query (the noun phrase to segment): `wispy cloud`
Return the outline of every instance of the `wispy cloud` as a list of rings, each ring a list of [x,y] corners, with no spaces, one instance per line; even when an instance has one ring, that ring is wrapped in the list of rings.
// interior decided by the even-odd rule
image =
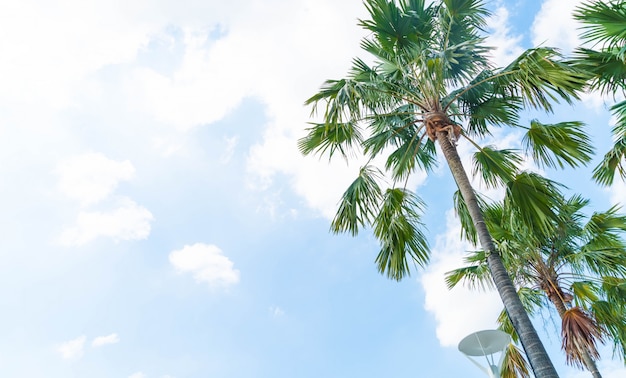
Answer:
[[[117,207],[112,210],[106,211],[82,211],[78,214],[75,225],[65,228],[62,233],[59,239],[60,244],[66,246],[80,246],[88,243],[100,237],[106,237],[111,238],[115,241],[136,240],[146,239],[150,233],[151,227],[150,223],[154,218],[150,211],[127,198],[121,198]]]
[[[115,333],[113,333],[109,335],[96,337],[92,342],[92,347],[99,347],[104,345],[115,344],[119,342],[120,341],[119,336]]]
[[[72,340],[59,344],[56,348],[57,352],[60,353],[63,359],[77,359],[83,356],[84,350],[84,345],[86,340],[86,336],[82,335]]]
[[[120,181],[127,181],[134,177],[135,170],[132,164],[128,160],[122,161],[117,161],[110,159],[99,153],[89,153],[72,157],[61,161],[56,168],[56,172],[59,177],[58,187],[60,191],[69,197],[80,201],[85,206],[97,203],[109,196],[115,189],[118,185]]]

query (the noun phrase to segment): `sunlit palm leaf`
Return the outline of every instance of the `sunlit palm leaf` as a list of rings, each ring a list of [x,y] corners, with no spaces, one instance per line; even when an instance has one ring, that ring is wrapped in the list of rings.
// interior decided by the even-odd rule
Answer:
[[[510,343],[506,348],[502,367],[500,373],[500,378],[530,378],[531,376],[529,372],[529,365],[524,357],[523,352],[512,343]]]
[[[453,196],[454,207],[456,214],[460,221],[461,225],[461,236],[475,245],[477,245],[478,241],[475,227],[467,206],[459,190],[456,190]],[[486,209],[487,207],[485,199],[478,193],[476,193],[478,204],[481,209]]]
[[[509,149],[497,150],[490,146],[486,146],[474,153],[473,160],[473,169],[472,173],[475,177],[479,173],[487,187],[497,187],[505,184],[513,180],[519,171],[519,164],[524,160],[514,151]]]
[[[592,304],[592,311],[598,324],[612,341],[613,343],[613,353],[617,356],[624,362],[626,362],[626,309],[623,302],[619,307],[615,302],[603,301],[597,301]]]
[[[417,265],[424,266],[429,260],[429,248],[426,238],[422,232],[423,225],[420,218],[425,204],[410,191],[396,188],[387,190],[382,201],[379,211],[373,223],[375,235],[380,242],[381,249],[376,259],[379,271],[394,279],[399,280],[410,273],[409,258]]]
[[[594,150],[587,133],[583,130],[584,124],[580,122],[565,122],[554,124],[543,124],[535,120],[533,120],[522,142],[528,152],[530,152],[534,160],[541,165],[553,168],[563,168],[565,163],[574,168],[580,164],[585,165],[591,160]]]
[[[519,219],[529,227],[544,234],[549,234],[553,228],[554,223],[559,221],[558,210],[563,201],[562,196],[558,188],[560,185],[535,173],[524,172],[516,176],[515,179],[507,183],[505,198],[505,207],[509,208]]]
[[[613,184],[616,171],[622,179],[626,179],[626,101],[622,101],[611,108],[617,119],[616,125],[613,129],[613,133],[616,139],[612,148],[606,153],[601,162],[593,171],[593,177],[599,184],[607,186]]]
[[[414,172],[418,167],[427,172],[431,171],[437,164],[435,145],[430,139],[422,137],[418,139],[414,138],[407,143],[401,144],[399,148],[390,153],[385,165],[385,168],[391,171],[392,177],[396,180],[400,180],[404,179]]]
[[[577,281],[572,284],[571,287],[574,299],[574,306],[575,306],[587,309],[591,303],[595,302],[599,300],[598,289],[599,289],[595,283],[590,281]]]
[[[336,233],[343,232],[349,232],[353,235],[357,234],[360,227],[371,223],[379,207],[382,197],[382,193],[380,188],[376,181],[380,174],[378,170],[370,166],[366,166],[360,169],[359,175],[344,193],[340,201],[337,213],[331,224],[331,230]]]
[[[608,50],[602,50],[598,51],[587,48],[579,48],[574,51],[574,58],[573,63],[575,67],[588,73],[589,77],[589,88],[593,90],[598,90],[603,94],[615,97],[618,88],[626,91],[626,60],[619,56],[620,52],[616,47]]]
[[[581,38],[588,41],[604,44],[609,47],[616,46],[622,49],[621,55],[623,56],[626,45],[626,27],[626,7],[623,1],[608,0],[610,1],[594,1],[589,3],[583,4],[577,8],[573,14],[576,19],[584,24]]]
[[[526,50],[516,60],[495,75],[494,82],[497,88],[503,91],[508,95],[523,99],[525,103],[533,107],[551,111],[552,103],[561,99],[570,102],[577,97],[577,92],[585,85],[585,76],[579,71],[561,61],[562,56],[555,49],[542,47]]]
[[[307,129],[308,133],[305,137],[301,138],[298,142],[298,146],[301,153],[305,155],[315,152],[322,154],[328,154],[329,158],[332,157],[335,152],[339,151],[342,156],[346,158],[350,156],[355,146],[358,146],[362,139],[361,133],[357,126],[351,122],[346,123],[322,124],[316,124],[312,127]]]
[[[462,282],[463,285],[471,289],[477,289],[484,290],[493,289],[494,287],[486,261],[485,255],[483,251],[477,251],[469,253],[470,254],[466,261],[471,261],[472,265],[460,268],[445,273],[445,280],[446,284],[450,289]]]

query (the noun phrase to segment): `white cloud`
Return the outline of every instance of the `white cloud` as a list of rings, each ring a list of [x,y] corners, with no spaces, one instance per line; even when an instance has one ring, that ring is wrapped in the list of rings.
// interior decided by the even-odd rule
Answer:
[[[132,374],[127,378],[146,378],[146,375],[144,373],[140,372],[137,372]]]
[[[515,36],[510,36],[509,17],[509,12],[505,7],[499,6],[488,20],[487,24],[489,28],[489,34],[487,43],[495,48],[492,51],[493,60],[496,64],[498,66],[502,67],[509,64],[512,60],[522,53],[523,49],[519,44],[523,37],[519,35]]]
[[[120,198],[118,207],[112,210],[106,211],[81,211],[78,215],[75,225],[64,229],[59,239],[61,245],[68,246],[80,246],[90,242],[100,237],[108,237],[113,239],[117,242],[125,240],[142,240],[147,238],[150,232],[151,228],[150,222],[154,219],[152,214],[145,208],[136,204],[135,202],[127,198]]]
[[[540,10],[537,14],[531,28],[533,44],[554,47],[558,47],[566,53],[570,51],[580,43],[578,36],[579,32],[578,28],[579,23],[573,19],[572,12],[576,6],[580,4],[581,0],[571,0],[567,1],[557,0],[547,0],[543,2]]]
[[[59,163],[56,169],[59,179],[58,187],[60,191],[69,197],[80,201],[83,206],[97,203],[109,196],[116,188],[120,181],[130,180],[134,176],[135,170],[133,166],[128,160],[124,161],[118,161],[112,160],[99,153],[88,153],[67,159]]]
[[[83,353],[84,346],[86,339],[84,335],[75,339],[65,342],[61,344],[56,347],[57,352],[60,353],[63,359],[76,359],[82,357]]]
[[[120,341],[119,337],[116,333],[112,333],[112,334],[105,336],[100,336],[93,339],[92,343],[92,347],[99,347],[104,345],[115,344],[119,342]]]
[[[439,235],[431,255],[435,257],[421,277],[420,281],[425,291],[425,309],[435,317],[437,323],[436,334],[442,346],[456,346],[461,339],[470,333],[485,329],[492,329],[496,327],[496,319],[503,307],[496,291],[482,292],[470,290],[460,285],[451,290],[447,288],[444,278],[446,272],[464,266],[463,259],[465,251],[475,249],[466,242],[460,241],[460,226],[452,211],[447,211],[447,230],[445,235]]]
[[[169,255],[169,261],[179,273],[191,273],[197,282],[204,282],[208,283],[210,287],[214,288],[231,286],[239,282],[240,274],[239,270],[233,268],[233,262],[227,258],[217,246],[200,243],[184,246],[183,249],[172,251]]]

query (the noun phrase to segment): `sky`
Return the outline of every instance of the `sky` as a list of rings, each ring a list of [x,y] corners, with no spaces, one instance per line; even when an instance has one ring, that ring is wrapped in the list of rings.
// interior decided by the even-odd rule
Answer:
[[[454,186],[444,162],[431,176],[417,175],[410,181],[428,205],[424,219],[432,252],[431,264],[398,283],[376,272],[377,242],[367,230],[355,237],[329,234],[329,224],[339,198],[360,166],[299,155],[296,142],[312,119],[304,103],[326,79],[342,77],[359,51],[359,41],[365,34],[356,21],[367,16],[361,1],[352,0],[133,0],[19,0],[0,3],[0,163],[0,377],[66,378],[305,377],[483,377],[482,373],[455,348],[468,333],[491,328],[502,306],[496,292],[473,293],[462,287],[446,290],[443,273],[460,266],[464,252],[473,248],[459,240],[459,226],[450,205]],[[495,46],[494,61],[503,66],[524,49],[535,45],[558,46],[566,53],[578,44],[576,26],[568,14],[578,1],[491,0],[488,44]],[[588,94],[577,104],[558,107],[548,121],[582,120],[588,124],[599,153],[608,148],[611,121],[606,102],[596,94]],[[590,168],[546,174],[590,198],[592,210],[604,210],[625,198],[626,186],[621,182],[608,189],[590,184]],[[534,322],[562,378],[583,378],[587,374],[565,365],[554,318]],[[626,370],[605,349],[600,366],[605,378],[624,377]],[[505,129],[495,134],[491,143],[515,149],[520,135]],[[458,149],[468,167],[472,147],[461,142]]]

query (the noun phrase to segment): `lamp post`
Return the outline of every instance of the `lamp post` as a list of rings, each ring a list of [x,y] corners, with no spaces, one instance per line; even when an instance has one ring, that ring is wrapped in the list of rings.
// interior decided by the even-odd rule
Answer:
[[[458,348],[468,359],[491,378],[500,378],[500,372],[506,348],[511,341],[510,335],[502,331],[496,330],[484,330],[470,334],[460,341]],[[486,367],[471,357],[480,357],[481,355],[485,358],[487,365]],[[496,363],[496,354],[500,353],[497,364]]]

